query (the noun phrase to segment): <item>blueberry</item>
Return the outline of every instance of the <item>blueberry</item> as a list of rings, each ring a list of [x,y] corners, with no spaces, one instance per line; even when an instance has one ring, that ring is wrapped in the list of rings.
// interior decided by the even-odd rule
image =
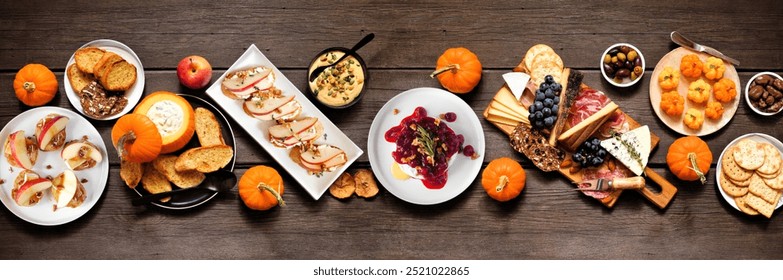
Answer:
[[[543,112],[539,111],[538,110],[535,114],[536,119],[539,120],[543,120],[544,116],[543,117]]]
[[[536,111],[540,111],[544,106],[542,102],[540,101],[535,101],[534,106],[536,107]]]
[[[548,117],[544,120],[544,122],[547,128],[548,127],[552,127],[554,124],[554,118]]]
[[[555,92],[560,92],[562,90],[562,86],[558,83],[556,83],[550,86],[550,88]]]
[[[559,104],[560,100],[560,97],[558,96],[554,96],[553,101],[555,102],[553,103]]]
[[[582,154],[577,152],[578,153],[573,154],[572,159],[573,157],[573,160],[577,162],[581,162],[584,158]]]
[[[554,96],[554,90],[553,92],[552,88],[549,88],[544,91],[546,98],[553,98]]]
[[[542,92],[543,91],[547,89],[550,88],[550,85],[546,83],[541,83],[539,88]]]
[[[594,166],[598,166],[602,164],[602,160],[599,158],[595,157],[591,159],[591,164]]]
[[[535,120],[535,114],[533,114],[532,111],[530,115],[529,113],[528,119],[530,123],[533,123]]]
[[[535,105],[531,105],[528,110],[530,113],[531,114],[535,113],[536,110]]]
[[[537,91],[536,94],[535,101],[543,101],[545,98],[545,93],[541,91]]]
[[[543,128],[544,126],[544,122],[540,120],[537,120],[534,125],[535,125],[536,128]]]
[[[600,158],[604,158],[605,157],[607,152],[605,151],[607,150],[600,149],[597,153],[597,154]]]
[[[552,113],[550,108],[546,107],[542,109],[543,114],[546,118],[547,117],[551,116]]]
[[[558,115],[557,114],[559,108],[557,103],[555,102],[556,103],[552,105],[551,109],[554,115]]]
[[[596,138],[594,138],[591,140],[592,144],[596,145],[600,145],[600,140]]]
[[[550,75],[546,75],[545,77],[545,81],[547,84],[551,84],[555,82],[553,77]]]
[[[551,108],[554,104],[553,100],[551,99],[545,99],[543,102],[544,107],[547,108]]]

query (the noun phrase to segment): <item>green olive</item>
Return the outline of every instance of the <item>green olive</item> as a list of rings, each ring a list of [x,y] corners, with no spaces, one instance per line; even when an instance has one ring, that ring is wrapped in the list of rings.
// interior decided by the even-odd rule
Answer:
[[[611,58],[613,58],[608,54],[607,53],[604,57],[603,62],[605,63],[609,63],[611,62]]]
[[[634,50],[632,50],[628,53],[627,58],[629,61],[633,61],[638,57],[638,53]]]
[[[617,56],[618,60],[624,62],[625,62],[627,57],[626,56],[624,53],[618,53]]]

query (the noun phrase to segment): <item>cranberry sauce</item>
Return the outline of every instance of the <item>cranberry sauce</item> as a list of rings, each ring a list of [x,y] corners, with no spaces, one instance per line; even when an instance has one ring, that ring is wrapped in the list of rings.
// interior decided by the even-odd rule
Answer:
[[[422,176],[425,187],[432,189],[440,189],[446,184],[449,159],[456,153],[460,151],[464,140],[463,135],[456,135],[452,129],[444,122],[428,116],[426,110],[422,107],[417,107],[411,115],[403,119],[400,124],[389,129],[385,134],[386,141],[396,143],[396,148],[391,154],[397,163],[409,165],[417,170]]]

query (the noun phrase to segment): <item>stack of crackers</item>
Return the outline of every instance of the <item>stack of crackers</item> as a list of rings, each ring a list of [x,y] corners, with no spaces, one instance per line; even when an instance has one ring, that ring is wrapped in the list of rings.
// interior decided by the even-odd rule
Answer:
[[[780,200],[783,189],[783,177],[781,173],[781,166],[783,162],[780,151],[771,144],[764,142],[758,142],[751,139],[743,139],[725,151],[721,160],[720,186],[725,193],[733,197],[739,209],[749,215],[756,215],[761,214],[768,218],[770,218]]]

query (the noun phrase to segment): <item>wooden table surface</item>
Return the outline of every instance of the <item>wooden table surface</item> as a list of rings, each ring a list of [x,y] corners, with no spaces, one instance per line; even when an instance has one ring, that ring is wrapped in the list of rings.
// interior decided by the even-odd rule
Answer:
[[[29,109],[13,97],[12,82],[16,71],[29,62],[43,63],[53,69],[60,81],[60,91],[50,105],[73,109],[65,96],[61,77],[68,58],[79,46],[93,39],[110,38],[125,43],[137,53],[146,68],[145,94],[165,90],[205,96],[204,92],[180,87],[175,70],[178,60],[193,53],[206,57],[214,67],[213,82],[253,43],[301,90],[305,89],[306,67],[312,57],[326,47],[352,45],[368,32],[376,33],[376,39],[359,52],[368,64],[371,78],[364,99],[350,110],[323,112],[366,152],[349,170],[369,167],[366,142],[371,120],[385,102],[405,89],[440,86],[428,76],[438,57],[447,47],[464,46],[476,52],[484,66],[483,79],[475,91],[463,97],[479,116],[503,82],[501,75],[516,66],[529,47],[540,42],[554,47],[568,66],[584,71],[587,84],[604,91],[629,114],[661,137],[660,148],[652,152],[650,166],[680,187],[678,193],[667,209],[660,210],[637,193],[626,192],[612,210],[572,190],[566,179],[541,172],[510,147],[506,136],[481,117],[487,145],[485,161],[504,156],[519,160],[527,170],[527,186],[520,197],[508,203],[496,203],[484,193],[478,177],[464,193],[443,204],[428,206],[409,205],[383,189],[375,199],[336,200],[327,193],[316,202],[271,157],[241,129],[234,129],[237,142],[237,176],[254,165],[265,164],[279,169],[285,180],[287,206],[264,212],[251,211],[242,204],[235,189],[194,210],[166,211],[151,207],[133,207],[129,201],[136,195],[121,183],[115,149],[108,149],[111,169],[105,192],[93,209],[77,221],[58,227],[35,226],[22,220],[1,206],[0,215],[0,259],[672,259],[783,259],[783,226],[777,211],[771,220],[743,215],[727,204],[716,189],[714,164],[706,186],[677,181],[664,164],[667,147],[679,136],[657,119],[648,100],[649,74],[657,61],[675,47],[668,39],[674,29],[741,61],[738,69],[743,90],[750,76],[761,71],[783,71],[783,5],[776,1],[496,1],[490,4],[472,1],[356,1],[316,7],[309,1],[169,1],[29,1],[4,1],[0,8],[0,124]],[[630,42],[642,50],[648,66],[644,80],[629,89],[614,88],[601,78],[597,63],[602,50],[617,42]],[[781,117],[758,117],[743,100],[728,126],[706,138],[716,160],[728,142],[745,133],[762,132],[782,139]],[[109,143],[112,121],[91,121]]]

